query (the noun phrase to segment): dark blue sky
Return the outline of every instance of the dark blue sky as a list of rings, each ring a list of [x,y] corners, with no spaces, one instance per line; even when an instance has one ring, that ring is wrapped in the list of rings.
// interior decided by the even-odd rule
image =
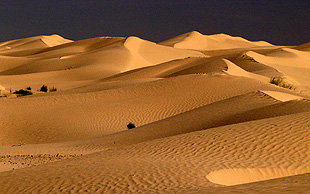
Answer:
[[[191,31],[196,30],[204,34],[224,33],[236,36],[241,36],[250,40],[265,40],[278,45],[295,45],[310,42],[310,0],[1,0],[0,5],[0,42],[20,38],[46,34],[58,34],[66,38],[76,40],[101,36],[121,36],[126,37],[132,35],[156,42],[162,41],[169,38]]]

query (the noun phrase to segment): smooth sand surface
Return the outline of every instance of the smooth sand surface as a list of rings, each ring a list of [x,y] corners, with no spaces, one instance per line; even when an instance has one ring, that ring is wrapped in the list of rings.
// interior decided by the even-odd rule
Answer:
[[[63,38],[58,35],[32,37],[0,43],[0,193],[270,193],[310,193],[310,153],[309,149],[310,141],[310,56],[308,43],[293,47],[275,46],[263,41],[257,42],[223,34],[213,35],[204,35],[194,31],[169,39],[158,44],[135,37],[101,37],[75,41]],[[270,79],[279,76],[288,84],[293,84],[295,91],[269,83]],[[18,97],[13,91],[30,87],[32,95]],[[38,92],[43,83],[49,88],[56,87],[58,91]],[[135,123],[136,128],[126,129],[129,122]]]

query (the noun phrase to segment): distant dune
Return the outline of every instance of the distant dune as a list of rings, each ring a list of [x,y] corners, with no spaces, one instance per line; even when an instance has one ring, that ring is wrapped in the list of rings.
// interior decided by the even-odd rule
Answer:
[[[31,37],[0,43],[0,193],[186,193],[308,193],[310,189],[310,152],[308,146],[310,142],[310,60],[309,43],[293,46],[278,46],[262,41],[252,41],[224,34],[206,35],[194,31],[157,43],[136,37],[100,37],[76,41],[69,40],[57,35]],[[126,128],[130,121],[136,126],[132,129]],[[47,85],[47,92],[40,90],[43,85]]]
[[[240,37],[234,37],[224,34],[208,35],[204,35],[196,31],[193,31],[170,39],[160,43],[158,43],[166,46],[170,46],[176,48],[186,49],[203,50],[215,50],[226,49],[241,48],[245,48],[263,46],[271,46],[273,45],[269,43],[264,41],[249,41]]]

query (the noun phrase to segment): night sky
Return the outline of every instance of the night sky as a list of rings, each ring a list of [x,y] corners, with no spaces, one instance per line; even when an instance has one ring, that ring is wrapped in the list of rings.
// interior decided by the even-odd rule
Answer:
[[[103,36],[118,36],[127,37],[133,35],[148,40],[159,42],[172,37],[191,31],[196,30],[204,34],[208,34],[223,33],[235,36],[240,36],[250,40],[265,40],[271,43],[279,45],[296,45],[310,41],[310,0],[1,0],[0,5],[0,42],[14,39],[40,35],[58,34],[66,38],[74,40]]]

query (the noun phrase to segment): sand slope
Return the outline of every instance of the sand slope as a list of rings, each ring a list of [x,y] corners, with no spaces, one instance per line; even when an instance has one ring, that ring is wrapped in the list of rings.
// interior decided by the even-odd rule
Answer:
[[[238,95],[261,90],[271,90],[286,91],[272,85],[263,83],[249,78],[220,75],[215,76],[199,75],[187,75],[131,86],[121,88],[113,90],[102,91],[90,93],[72,94],[56,96],[51,96],[31,97],[4,100],[0,101],[2,112],[1,118],[2,128],[1,144],[19,143],[20,141],[24,143],[32,143],[57,142],[96,136],[121,131],[126,129],[126,123],[133,122],[139,126],[187,111],[201,106]],[[222,90],[217,89],[220,86]],[[83,115],[82,120],[80,115]]]
[[[45,44],[39,48],[33,46],[29,49],[17,51],[13,52],[14,49],[7,49],[0,53],[0,62],[5,65],[0,65],[0,82],[5,88],[15,90],[27,87],[38,88],[44,84],[60,88],[63,90],[83,85],[85,81],[96,80],[111,76],[124,71],[153,65],[177,59],[182,59],[188,57],[205,57],[205,55],[199,52],[183,50],[159,45],[136,37],[123,38],[103,37],[90,39],[73,42],[71,41],[58,45],[49,42],[49,47]],[[24,42],[29,43],[28,39],[41,42],[43,38],[47,41],[51,42],[50,38],[57,42],[61,37],[54,35],[50,37],[38,37],[22,39],[17,42]],[[14,43],[3,43],[3,45],[10,45]]]
[[[308,126],[309,122],[309,112],[286,116],[211,129],[147,142],[126,147],[106,151],[34,167],[26,168],[15,171],[1,173],[1,191],[6,192],[10,189],[15,192],[23,192],[28,191],[39,192],[73,191],[104,192],[180,192],[188,190],[201,190],[214,183],[208,181],[208,174],[223,169],[227,169],[226,177],[234,176],[236,180],[241,180],[234,174],[230,174],[228,169],[236,169],[249,168],[258,170],[262,168],[286,169],[289,175],[301,174],[309,172],[309,152],[299,148],[309,142]],[[274,177],[274,170],[264,171],[264,177]],[[25,180],[18,187],[12,186],[21,180]],[[30,180],[26,177],[32,177],[31,174],[36,174]],[[42,177],[49,177],[48,179]]]
[[[206,36],[195,31],[181,35],[158,44],[135,37],[100,37],[76,41],[65,39],[57,35],[32,37],[0,43],[0,193],[190,193],[307,193],[309,189],[310,100],[309,55],[308,44],[291,47],[271,45],[265,42],[252,42],[239,37],[233,37],[223,34]],[[295,91],[268,83],[273,76],[282,76],[286,82],[294,84]],[[33,95],[20,97],[10,93],[23,88],[32,87]],[[45,93],[37,90],[44,84],[56,87],[58,91]],[[137,127],[129,130],[126,125],[132,121]]]
[[[257,182],[252,183],[248,184],[244,184],[235,186],[227,187],[210,188],[196,192],[189,192],[192,193],[210,193],[214,194],[218,193],[222,193],[226,194],[231,193],[245,193],[245,192],[257,194],[262,193],[266,193],[266,192],[271,194],[284,193],[309,193],[310,188],[309,185],[310,178],[309,173],[305,174],[304,174],[275,179]]]
[[[2,54],[14,52],[24,50],[30,50],[46,48],[68,43],[73,42],[58,35],[51,35],[49,36],[39,36],[9,41],[0,43],[0,51]]]
[[[309,95],[309,85],[310,81],[308,76],[310,72],[309,70],[310,64],[310,57],[309,52],[295,50],[295,49],[284,48],[267,54],[261,54],[250,51],[245,54],[250,57],[259,63],[270,67],[275,69],[282,74],[282,76],[286,78],[286,81],[293,84],[301,91],[305,94]],[[275,72],[274,76],[279,76],[279,74]]]
[[[208,35],[204,35],[196,31],[191,31],[193,32],[186,33],[162,42],[160,44],[177,48],[187,49],[202,50],[214,50],[223,49],[244,48],[251,47],[268,46],[272,46],[272,45],[264,41],[254,42],[249,41],[240,37],[234,37],[224,34]]]
[[[1,75],[23,74],[70,69],[79,68],[92,65],[100,65],[105,69],[111,69],[121,71],[129,70],[135,68],[153,65],[175,59],[184,58],[191,56],[205,56],[198,52],[175,49],[163,46],[135,37],[130,37],[126,39],[116,39],[111,40],[107,38],[91,40],[86,44],[81,43],[81,41],[76,41],[78,42],[59,46],[54,49],[47,49],[39,52],[39,54],[33,54],[29,57],[33,60],[31,62],[14,68],[0,72]],[[80,51],[84,48],[84,52]]]

